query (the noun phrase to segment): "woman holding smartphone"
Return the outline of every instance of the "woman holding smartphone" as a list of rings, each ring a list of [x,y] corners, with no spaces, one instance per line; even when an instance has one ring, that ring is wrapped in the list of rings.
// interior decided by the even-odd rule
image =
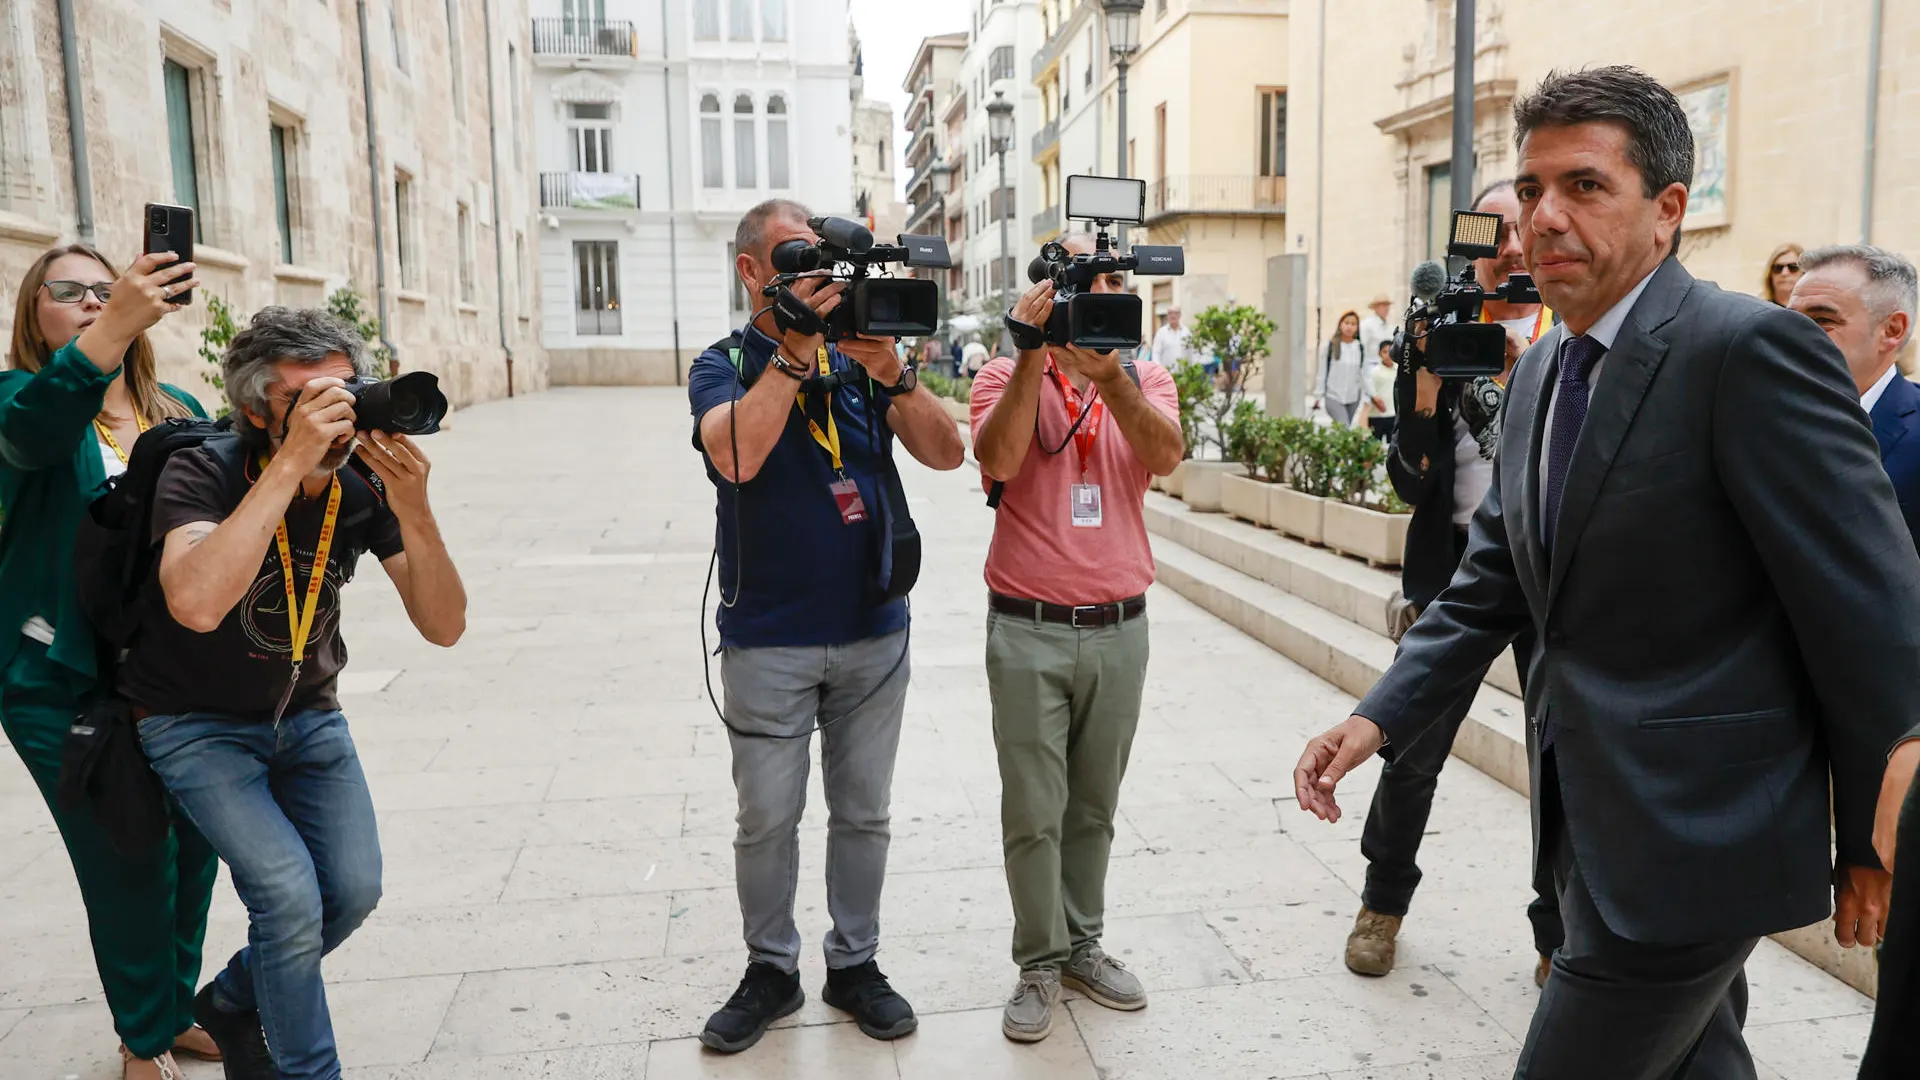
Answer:
[[[72,720],[97,695],[112,691],[99,683],[94,633],[79,609],[72,556],[75,530],[91,499],[120,471],[141,432],[170,418],[205,415],[192,396],[158,382],[147,330],[180,306],[172,299],[196,285],[193,263],[176,263],[173,253],[145,254],[122,276],[96,251],[79,245],[49,250],[28,269],[19,291],[8,367],[0,376],[0,540],[0,726],[40,788],[67,847],[86,908],[98,974],[119,1035],[126,1080],[179,1080],[174,1052],[215,1061],[219,1053],[190,1015],[217,861],[211,847],[179,817],[167,839],[137,856],[121,855],[87,808],[67,814],[57,800],[63,746]]]

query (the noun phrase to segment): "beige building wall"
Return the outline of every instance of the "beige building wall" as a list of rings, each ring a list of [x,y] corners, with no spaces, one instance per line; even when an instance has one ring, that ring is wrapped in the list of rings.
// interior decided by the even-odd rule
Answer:
[[[1807,246],[1860,240],[1866,153],[1869,4],[1779,0],[1758,17],[1751,0],[1626,0],[1582,5],[1576,26],[1559,0],[1487,0],[1477,28],[1476,187],[1514,173],[1511,102],[1552,69],[1625,62],[1640,67],[1679,92],[1725,83],[1725,214],[1687,226],[1681,254],[1693,274],[1735,290],[1758,293],[1765,258],[1776,244],[1790,240]],[[1344,0],[1327,6],[1324,152],[1318,147],[1320,5],[1295,5],[1293,39],[1291,250],[1310,254],[1309,310],[1320,310],[1311,337],[1323,337],[1340,310],[1360,307],[1377,291],[1403,296],[1407,273],[1428,251],[1427,169],[1450,158],[1451,5],[1419,0]],[[1920,256],[1920,79],[1898,62],[1920,47],[1920,5],[1889,3],[1882,50],[1871,241]]]
[[[141,249],[143,203],[175,201],[162,63],[170,58],[190,70],[202,236],[196,252],[205,291],[225,297],[242,320],[267,305],[318,306],[332,289],[351,283],[375,310],[375,261],[358,20],[354,3],[248,4],[187,0],[159,7],[130,0],[89,0],[75,5],[97,246],[123,267]],[[369,32],[378,133],[380,198],[390,295],[387,333],[403,369],[435,371],[456,405],[505,396],[508,376],[500,329],[488,114],[487,41],[481,4],[394,0],[394,5],[369,5]],[[78,238],[58,21],[54,0],[11,0],[0,15],[0,115],[8,174],[29,178],[0,192],[0,324],[9,333],[23,270],[47,247]],[[495,64],[506,332],[517,393],[545,388],[548,372],[531,319],[539,308],[530,255],[515,256],[532,245],[534,184],[525,115],[513,116],[512,74],[526,78],[530,31],[524,0],[492,0]],[[196,352],[208,309],[203,301],[167,319],[153,334],[164,377],[214,399]],[[288,175],[293,259],[282,259],[269,133],[276,124],[289,130]],[[395,217],[397,169],[412,181],[403,239]]]

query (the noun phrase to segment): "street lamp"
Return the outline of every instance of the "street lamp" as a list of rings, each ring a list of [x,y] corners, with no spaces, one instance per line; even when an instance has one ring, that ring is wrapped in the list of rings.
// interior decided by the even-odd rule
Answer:
[[[1006,204],[1006,156],[1013,143],[1014,125],[1014,104],[1004,99],[1004,91],[995,90],[993,101],[986,105],[992,150],[998,157],[999,189],[996,196],[1000,203],[1000,225],[1001,259],[1003,266],[1003,300],[1007,300],[1014,286],[1012,260],[1008,234],[1008,220],[1011,210]]]
[[[1108,41],[1112,56],[1117,66],[1117,85],[1118,141],[1116,176],[1125,177],[1129,174],[1127,158],[1127,75],[1130,59],[1139,50],[1139,26],[1146,0],[1102,0]],[[1119,241],[1125,245],[1126,226],[1119,225]]]

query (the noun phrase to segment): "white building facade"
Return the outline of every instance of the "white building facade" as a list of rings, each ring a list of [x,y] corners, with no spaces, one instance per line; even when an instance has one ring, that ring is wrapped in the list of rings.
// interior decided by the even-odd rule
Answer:
[[[1042,94],[1030,76],[1030,60],[1044,43],[1038,0],[973,0],[969,42],[961,58],[956,83],[965,101],[958,146],[970,164],[954,196],[964,210],[963,298],[955,307],[959,313],[998,315],[1026,285],[1025,268],[1038,252],[1030,234],[1030,219],[1045,206],[1041,171],[1032,154],[1032,141],[1044,126]],[[1015,105],[1013,134],[1005,155],[1004,190],[999,156],[993,152],[989,106],[999,97]],[[1003,216],[1006,220],[1006,248],[1001,244]]]
[[[733,233],[743,212],[769,198],[794,199],[820,214],[850,213],[852,112],[846,0],[534,0],[535,33],[531,98],[540,182],[541,331],[557,384],[673,384],[702,349],[744,323],[750,303],[732,271]]]

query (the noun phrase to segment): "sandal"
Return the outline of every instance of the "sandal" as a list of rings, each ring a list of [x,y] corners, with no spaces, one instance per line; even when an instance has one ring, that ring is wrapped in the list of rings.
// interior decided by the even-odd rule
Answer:
[[[142,1070],[139,1080],[186,1080],[171,1052],[164,1053],[153,1059],[138,1059],[123,1045],[120,1050],[123,1061],[123,1080],[137,1080],[133,1067],[137,1064],[154,1066],[156,1071],[149,1074]]]

